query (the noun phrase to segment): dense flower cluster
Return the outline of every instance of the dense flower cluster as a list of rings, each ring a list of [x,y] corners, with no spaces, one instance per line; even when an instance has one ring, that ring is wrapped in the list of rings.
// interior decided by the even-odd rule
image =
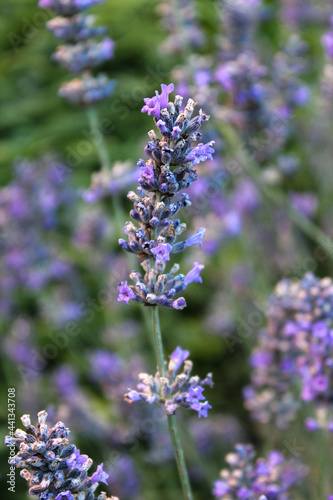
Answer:
[[[50,20],[47,24],[48,29],[53,33],[55,37],[63,40],[65,44],[58,47],[52,58],[62,67],[75,74],[79,72],[80,76],[62,85],[59,91],[59,95],[67,99],[75,105],[87,105],[105,98],[110,95],[114,87],[114,82],[109,80],[105,75],[93,76],[90,70],[113,57],[114,43],[110,38],[105,38],[98,42],[92,39],[97,36],[104,35],[107,30],[103,27],[94,27],[95,17],[80,14],[84,10],[97,3],[101,3],[105,0],[39,0],[39,6],[43,8],[49,8],[59,16]]]
[[[192,409],[198,412],[199,417],[207,417],[208,410],[212,408],[203,395],[204,386],[208,385],[212,388],[212,373],[207,374],[206,378],[202,380],[197,376],[191,376],[193,363],[187,359],[190,353],[186,350],[183,350],[178,346],[170,356],[166,377],[161,377],[158,371],[154,377],[146,373],[141,373],[138,375],[139,383],[136,390],[129,389],[125,396],[125,400],[130,403],[138,401],[144,401],[150,404],[156,404],[160,403],[164,404],[167,415],[173,415],[180,406],[186,409]],[[183,363],[183,373],[176,374]]]
[[[239,444],[235,446],[235,452],[227,455],[225,459],[229,466],[229,469],[223,469],[220,474],[221,479],[215,482],[213,493],[220,500],[265,500],[269,499],[280,500],[289,500],[289,490],[295,485],[301,482],[306,474],[306,469],[297,462],[289,461],[287,462],[283,455],[277,451],[270,451],[265,459],[260,458],[255,461],[255,452],[252,445],[247,445]]]
[[[49,430],[46,423],[48,413],[42,410],[38,415],[38,427],[31,426],[30,415],[22,415],[21,420],[27,430],[16,429],[14,436],[5,436],[5,444],[9,447],[19,447],[19,452],[8,460],[10,464],[22,469],[20,474],[29,484],[29,494],[36,497],[40,500],[110,500],[103,491],[96,498],[94,493],[100,482],[107,484],[108,475],[103,470],[103,464],[98,465],[96,472],[88,477],[88,471],[94,462],[86,455],[81,455],[80,450],[76,449],[75,445],[69,444],[68,436],[70,431],[61,421]]]
[[[272,418],[282,428],[293,418],[301,400],[306,403],[314,402],[316,410],[316,418],[307,419],[306,423],[308,430],[320,427],[333,431],[333,423],[328,410],[331,406],[333,390],[332,382],[333,350],[332,328],[333,324],[333,284],[330,278],[319,279],[309,273],[301,281],[282,280],[277,286],[271,300],[272,304],[268,316],[268,328],[260,332],[258,344],[251,357],[252,372],[252,385],[245,389],[246,406],[251,412],[254,418],[265,424]]]
[[[201,282],[200,271],[204,268],[199,262],[195,262],[192,270],[185,275],[178,273],[179,267],[176,263],[167,274],[163,273],[172,253],[177,253],[190,246],[201,245],[206,228],[199,228],[196,233],[185,240],[177,242],[177,237],[186,230],[186,225],[173,218],[180,209],[188,207],[191,203],[187,194],[180,192],[189,187],[198,177],[193,167],[199,163],[212,158],[213,151],[212,142],[193,147],[192,142],[201,139],[200,126],[210,118],[200,110],[198,115],[192,118],[195,104],[193,100],[189,99],[185,108],[181,111],[182,97],[176,96],[174,103],[168,101],[169,94],[174,88],[173,84],[162,85],[162,92],[151,98],[144,99],[145,105],[141,110],[153,116],[157,127],[162,135],[162,139],[158,138],[154,131],[149,132],[150,140],[145,149],[149,161],[139,160],[140,176],[137,192],[129,191],[128,198],[133,202],[134,208],[130,213],[133,220],[139,223],[139,228],[131,222],[126,223],[124,230],[128,237],[128,242],[123,239],[119,240],[120,245],[127,251],[135,254],[140,258],[147,258],[141,264],[145,272],[144,277],[138,272],[132,272],[130,278],[136,282],[136,286],[128,286],[127,281],[120,283],[118,300],[127,302],[131,300],[148,305],[161,305],[169,308],[182,309],[186,304],[183,297],[174,300],[174,296],[184,290],[190,282]]]

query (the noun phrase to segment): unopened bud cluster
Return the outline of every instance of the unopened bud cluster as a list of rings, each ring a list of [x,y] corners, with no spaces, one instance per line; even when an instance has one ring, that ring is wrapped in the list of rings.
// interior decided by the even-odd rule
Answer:
[[[5,445],[10,446],[15,445],[19,450],[17,454],[9,459],[10,464],[21,469],[20,475],[29,483],[29,494],[36,497],[40,500],[119,500],[115,497],[108,498],[104,492],[95,497],[95,492],[100,482],[107,483],[108,474],[103,471],[103,463],[98,466],[96,472],[88,477],[88,472],[94,462],[86,455],[81,455],[79,450],[68,441],[69,431],[61,421],[49,430],[46,421],[48,415],[46,411],[40,411],[38,415],[38,423],[37,428],[31,425],[30,415],[24,415],[20,418],[26,430],[17,429],[13,437],[5,436]]]
[[[138,374],[139,383],[136,390],[129,390],[125,395],[125,400],[130,403],[138,401],[144,401],[150,404],[164,404],[167,415],[173,415],[179,407],[187,409],[192,409],[198,412],[199,417],[207,417],[208,410],[212,408],[203,395],[204,386],[213,386],[212,377],[211,373],[207,374],[206,378],[202,380],[197,376],[191,376],[193,363],[187,359],[190,353],[186,350],[177,347],[170,357],[166,377],[162,377],[158,371],[155,376],[144,373]],[[183,372],[177,375],[177,372],[183,363]]]

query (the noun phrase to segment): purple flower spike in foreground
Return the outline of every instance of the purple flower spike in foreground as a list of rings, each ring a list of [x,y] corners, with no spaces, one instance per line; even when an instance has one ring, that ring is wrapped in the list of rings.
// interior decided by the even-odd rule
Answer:
[[[286,461],[283,455],[277,451],[272,451],[268,453],[267,459],[260,459],[255,460],[255,453],[252,445],[247,445],[239,444],[235,446],[235,452],[227,455],[225,459],[229,466],[229,469],[223,469],[220,474],[221,478],[215,482],[214,486],[213,493],[218,500],[265,500],[269,499],[280,500],[289,500],[289,490],[294,486],[300,483],[307,473],[306,468],[296,461],[290,460]]]
[[[212,377],[211,373],[207,374],[206,378],[202,380],[197,376],[191,376],[193,363],[187,359],[190,353],[178,346],[170,356],[166,378],[160,376],[158,371],[154,377],[145,373],[138,374],[139,383],[136,390],[129,390],[125,395],[125,400],[130,403],[140,401],[144,401],[150,404],[164,404],[167,415],[173,415],[180,406],[186,409],[192,409],[198,412],[198,417],[208,417],[208,410],[212,408],[203,395],[204,386],[213,386]],[[177,372],[183,363],[183,372],[177,375]]]
[[[169,96],[175,86],[162,84],[162,91],[151,98],[144,99],[145,105],[141,110],[153,116],[157,128],[162,136],[161,140],[152,129],[148,134],[150,139],[145,149],[148,160],[139,159],[138,165],[140,172],[138,192],[130,191],[127,197],[133,202],[134,208],[129,212],[135,223],[127,221],[123,229],[129,240],[120,239],[119,243],[125,250],[145,259],[141,264],[145,274],[134,271],[129,276],[136,283],[128,287],[127,282],[121,282],[118,288],[120,292],[119,300],[128,303],[128,299],[151,306],[162,306],[179,310],[187,306],[184,297],[174,298],[179,294],[191,283],[203,283],[199,273],[205,267],[196,261],[192,270],[185,275],[180,273],[178,264],[174,264],[168,272],[165,269],[173,254],[180,252],[193,245],[202,246],[205,228],[199,228],[195,234],[182,241],[177,241],[178,237],[186,230],[186,224],[173,217],[181,210],[191,205],[189,197],[184,191],[197,179],[197,174],[193,167],[206,159],[212,159],[213,149],[212,142],[192,147],[192,143],[201,139],[200,126],[210,118],[200,110],[197,116],[193,117],[195,102],[190,98],[182,112],[182,96],[176,95],[174,102],[168,102]],[[123,290],[126,290],[125,301]]]
[[[89,478],[88,472],[94,462],[86,455],[80,455],[80,451],[76,449],[75,445],[69,443],[69,430],[61,421],[49,430],[46,423],[48,413],[42,410],[38,415],[38,427],[31,426],[30,415],[22,415],[21,420],[26,430],[16,429],[14,437],[6,436],[5,441],[6,446],[16,446],[19,450],[16,455],[10,455],[9,464],[21,470],[21,475],[29,484],[29,494],[36,497],[40,500],[119,500],[115,497],[107,498],[104,491],[95,497],[95,492],[99,482],[107,483],[108,474],[103,471],[103,464],[99,465],[96,472]]]

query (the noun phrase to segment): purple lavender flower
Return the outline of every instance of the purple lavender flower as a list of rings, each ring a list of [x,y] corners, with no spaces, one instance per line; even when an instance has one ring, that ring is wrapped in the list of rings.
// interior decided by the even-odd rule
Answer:
[[[42,410],[38,415],[38,427],[31,426],[30,415],[23,415],[21,419],[26,431],[19,429],[15,431],[14,437],[6,436],[5,441],[6,446],[16,446],[19,450],[17,454],[9,459],[11,465],[21,469],[21,475],[29,484],[29,494],[40,499],[54,498],[58,500],[78,500],[82,498],[88,498],[92,500],[116,500],[115,497],[107,498],[104,492],[95,497],[94,492],[100,481],[105,483],[108,476],[103,470],[103,464],[99,465],[96,472],[90,477],[86,475],[93,462],[87,455],[81,455],[74,445],[70,444],[68,440],[69,431],[61,421],[49,430],[46,423],[48,413]],[[34,466],[37,462],[38,467]]]
[[[212,375],[210,372],[203,381],[198,376],[191,376],[192,362],[187,359],[189,355],[189,351],[183,350],[178,346],[170,356],[166,378],[160,376],[158,371],[154,377],[145,373],[138,374],[139,383],[136,390],[129,389],[125,396],[125,400],[129,403],[140,401],[144,401],[150,404],[163,404],[168,415],[173,415],[180,406],[186,409],[192,409],[198,412],[199,417],[208,417],[208,410],[212,408],[207,401],[200,402],[205,399],[202,393],[205,385],[212,386]],[[184,365],[182,374],[176,375],[182,363]]]
[[[68,168],[48,155],[37,161],[30,162],[26,160],[21,160],[14,165],[14,175],[12,180],[7,186],[0,188],[0,234],[4,237],[0,237],[0,309],[3,316],[10,317],[13,311],[16,318],[20,297],[33,297],[38,298],[41,304],[43,294],[35,294],[42,288],[61,279],[63,288],[67,288],[68,293],[71,297],[71,301],[75,302],[75,288],[77,281],[74,277],[72,265],[59,257],[61,251],[56,241],[50,238],[51,232],[60,227],[67,229],[66,221],[62,216],[63,212],[70,211],[76,198],[75,193],[68,185]],[[60,306],[66,305],[61,302]]]
[[[100,74],[95,78],[88,74],[83,74],[81,78],[76,78],[68,82],[62,84],[58,92],[59,96],[65,98],[75,105],[89,105],[104,99],[110,95],[115,87],[115,82],[109,79],[104,75]]]
[[[186,156],[186,160],[191,161],[193,165],[193,166],[208,159],[212,160],[213,159],[212,155],[214,152],[214,148],[213,150],[212,146],[214,143],[214,141],[210,141],[210,142],[206,144],[200,143],[199,145],[192,149],[190,153]]]
[[[111,39],[107,38],[99,42],[91,41],[79,43],[75,45],[71,46],[66,45],[57,47],[57,50],[53,56],[53,59],[62,67],[73,73],[79,73],[99,65],[112,57],[114,48],[114,43]]]
[[[117,300],[118,301],[124,301],[128,306],[129,304],[129,300],[131,299],[135,299],[136,296],[135,295],[131,288],[127,285],[127,281],[123,282],[125,283],[122,283],[118,286],[119,296]]]
[[[110,95],[114,87],[114,82],[109,80],[104,75],[92,76],[90,69],[113,57],[114,43],[110,38],[105,38],[99,42],[93,40],[94,36],[104,35],[107,30],[103,27],[94,27],[95,16],[81,16],[80,12],[95,4],[101,3],[105,0],[40,0],[39,6],[43,8],[49,8],[61,16],[48,21],[47,27],[56,37],[65,41],[66,45],[59,46],[52,57],[64,68],[73,73],[81,73],[80,77],[63,84],[59,91],[59,95],[66,98],[75,105],[89,105]]]
[[[161,115],[161,110],[166,109],[168,105],[168,101],[169,95],[174,89],[174,84],[172,83],[168,85],[162,84],[161,87],[162,90],[160,95],[157,90],[155,92],[155,96],[151,98],[145,98],[144,100],[145,104],[142,108],[141,112],[146,112],[150,115],[152,115],[157,119],[159,119]]]
[[[107,485],[107,479],[109,476],[103,469],[103,463],[99,465],[98,464],[97,471],[91,476],[91,480],[94,484],[94,482],[102,482]]]
[[[186,274],[184,282],[187,284],[194,282],[198,283],[196,282],[202,283],[202,279],[200,275],[200,272],[204,269],[204,265],[202,265],[198,262],[195,262],[192,269]]]
[[[169,363],[169,369],[176,372],[178,371],[180,367],[190,355],[190,353],[188,350],[184,350],[179,346],[178,346],[169,357],[171,361]]]
[[[70,457],[67,461],[66,464],[70,467],[80,470],[84,470],[84,465],[87,461],[89,456],[85,455],[80,455],[80,450],[77,449]]]
[[[66,492],[59,493],[55,499],[56,500],[74,500],[74,498],[70,491],[66,491]]]
[[[106,30],[104,27],[94,27],[95,17],[91,16],[78,15],[71,18],[57,17],[47,22],[47,27],[52,33],[56,37],[68,42],[77,42],[97,36],[105,34]]]
[[[293,487],[301,482],[307,473],[306,468],[296,461],[290,461],[286,462],[282,454],[277,451],[273,451],[269,452],[266,459],[257,459],[255,462],[255,453],[252,445],[247,445],[239,444],[235,446],[235,452],[227,455],[225,459],[229,466],[229,469],[223,469],[220,474],[221,479],[214,483],[213,495],[220,500],[255,500],[267,498],[273,498],[277,500],[289,500],[289,490]]]
[[[95,4],[103,3],[105,0],[39,0],[39,7],[44,8],[49,8],[57,14],[68,16],[72,16],[79,13],[79,12],[88,8]]]
[[[187,247],[192,246],[198,244],[201,248],[202,244],[202,240],[203,240],[206,229],[204,228],[199,228],[196,234],[187,239],[185,243],[185,247]]]
[[[162,85],[161,95],[156,91],[155,97],[144,99],[145,105],[141,110],[153,115],[156,124],[163,137],[159,140],[154,131],[149,132],[150,140],[145,149],[149,161],[139,160],[138,165],[140,172],[139,187],[136,192],[131,191],[127,194],[134,206],[130,213],[133,220],[139,223],[139,228],[131,222],[126,222],[124,230],[129,240],[120,239],[119,244],[127,251],[135,254],[140,258],[147,258],[141,263],[146,275],[133,271],[130,276],[136,284],[128,287],[126,282],[120,283],[121,294],[124,286],[127,293],[126,298],[130,298],[136,302],[154,306],[162,306],[179,310],[186,306],[185,298],[181,297],[175,299],[175,295],[179,294],[192,282],[202,282],[199,273],[202,268],[198,262],[186,276],[180,273],[178,264],[174,265],[168,273],[164,272],[167,263],[171,258],[171,253],[177,253],[192,245],[201,245],[206,228],[199,228],[197,233],[178,243],[177,238],[186,228],[185,224],[174,218],[178,211],[191,205],[188,195],[182,191],[188,187],[198,178],[192,166],[211,157],[214,151],[211,146],[213,142],[193,148],[192,143],[202,136],[199,132],[201,125],[210,118],[200,110],[198,115],[192,119],[195,102],[190,98],[181,112],[182,97],[177,96],[174,102],[168,102],[169,94],[174,88],[174,84]],[[155,266],[150,262],[153,257]]]
[[[329,31],[322,36],[322,44],[324,48],[326,54],[328,58],[333,58],[333,31]]]
[[[156,256],[155,257],[156,265],[165,263],[170,260],[170,254],[172,250],[172,246],[171,245],[167,243],[168,244],[159,243],[157,246],[151,249],[151,253]]]
[[[316,418],[306,420],[306,426],[309,431],[320,427],[330,431],[332,382],[332,363],[333,341],[332,334],[333,286],[330,278],[318,279],[308,272],[301,281],[282,280],[277,286],[274,294],[271,299],[268,328],[260,332],[258,345],[255,349],[251,358],[253,370],[252,377],[252,385],[245,390],[246,405],[254,417],[264,423],[274,418],[279,426],[284,427],[293,419],[301,401],[307,404],[312,403]],[[301,388],[300,393],[296,391],[297,386]]]

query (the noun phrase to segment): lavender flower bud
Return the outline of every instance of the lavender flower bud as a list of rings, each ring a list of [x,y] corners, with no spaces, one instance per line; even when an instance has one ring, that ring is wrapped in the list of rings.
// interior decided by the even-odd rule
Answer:
[[[74,445],[68,445],[69,430],[60,421],[52,428],[48,430],[46,422],[48,416],[46,410],[38,413],[38,424],[35,436],[26,433],[19,429],[15,431],[15,438],[5,437],[5,446],[16,446],[19,450],[15,456],[10,458],[10,464],[22,469],[21,475],[29,484],[29,494],[37,497],[41,500],[51,499],[60,500],[96,500],[94,492],[99,482],[107,483],[108,474],[103,471],[103,464],[99,465],[95,473],[91,477],[87,477],[87,472],[92,464],[92,460],[86,455],[80,455],[80,451],[76,449]],[[24,415],[21,419],[27,430],[31,430],[30,415]],[[101,493],[97,500],[102,497],[106,500],[118,500],[114,497],[107,499],[105,493]]]
[[[191,376],[192,364],[187,358],[190,354],[188,350],[183,350],[178,346],[170,356],[170,360],[165,378],[160,377],[159,371],[156,373],[155,377],[144,374],[139,374],[138,378],[140,382],[135,390],[129,389],[124,398],[128,403],[143,401],[152,404],[160,403],[164,405],[167,414],[173,415],[180,406],[186,409],[192,409],[198,412],[198,417],[208,417],[208,410],[212,408],[202,393],[205,385],[212,387],[212,374],[208,374],[206,378],[202,380],[198,377]],[[183,372],[177,375],[177,372],[184,363]]]

